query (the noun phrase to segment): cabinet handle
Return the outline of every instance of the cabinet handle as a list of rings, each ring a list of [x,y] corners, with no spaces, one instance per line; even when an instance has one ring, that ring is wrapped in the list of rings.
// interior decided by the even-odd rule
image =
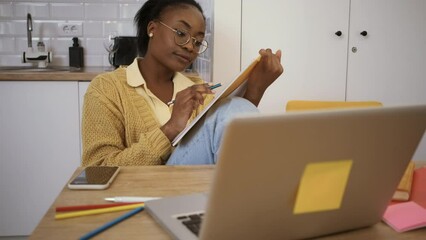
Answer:
[[[368,32],[367,34],[367,31],[362,31],[360,34],[363,36],[367,36]]]
[[[335,31],[335,35],[339,36],[339,38],[342,34],[342,32],[341,31],[337,31],[336,33]]]

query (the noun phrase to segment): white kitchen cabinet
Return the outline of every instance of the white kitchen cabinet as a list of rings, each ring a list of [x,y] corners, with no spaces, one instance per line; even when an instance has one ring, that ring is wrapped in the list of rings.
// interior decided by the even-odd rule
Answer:
[[[266,92],[259,107],[263,111],[284,111],[286,102],[291,99],[310,99],[341,100],[345,99],[348,33],[349,9],[349,1],[335,0],[266,0],[262,1],[246,0],[242,2],[242,47],[241,56],[242,66],[246,65],[255,58],[260,48],[270,48],[275,51],[280,48],[283,54],[282,61],[284,68],[284,73]],[[339,30],[343,34],[340,36],[335,35]]]
[[[283,53],[282,60],[285,70],[284,74],[268,89],[259,106],[262,112],[283,112],[288,100],[344,100],[351,101],[374,100],[382,102],[385,106],[415,104],[426,104],[426,1],[422,0],[267,0],[260,1],[252,0],[242,0],[241,5],[242,12],[241,23],[241,62],[243,67],[249,64],[261,48],[281,49]],[[426,160],[426,138],[425,136],[413,159]]]
[[[245,0],[242,4],[242,62],[244,66],[255,56],[258,49],[268,47],[275,49],[282,49],[285,72],[268,91],[260,106],[263,111],[279,111],[283,109],[287,101],[291,99],[332,100],[377,100],[387,106],[426,103],[426,27],[426,2],[422,0],[300,0],[267,0],[263,1]],[[340,32],[340,36],[335,35]]]
[[[21,235],[29,235],[45,213],[74,171],[80,164],[79,117],[78,85],[76,81],[71,82],[39,81],[0,81],[0,88],[0,217],[0,236]]]
[[[78,84],[78,88],[79,94],[78,92],[79,98],[79,103],[80,115],[81,116],[83,108],[84,100],[84,96],[90,84],[90,81],[79,81]],[[81,117],[80,116],[80,121],[81,121]]]
[[[372,99],[380,101],[386,106],[393,105],[426,104],[426,0],[351,0],[350,33],[348,50],[347,91],[346,97],[347,101],[358,100],[368,100]],[[426,160],[426,133],[412,159],[418,160]]]
[[[82,121],[82,117],[84,101],[84,96],[90,83],[90,81],[79,81],[78,84],[78,88],[79,106],[79,121],[80,129],[81,129]],[[80,156],[82,156],[82,141],[80,141],[80,147],[81,151],[80,152]],[[81,130],[79,132],[80,138],[81,139],[82,139]]]
[[[385,105],[426,104],[426,0],[351,0],[350,26],[348,56],[347,100],[363,100],[374,99],[380,101]],[[354,54],[352,48],[358,49]],[[362,32],[367,35],[363,37]]]

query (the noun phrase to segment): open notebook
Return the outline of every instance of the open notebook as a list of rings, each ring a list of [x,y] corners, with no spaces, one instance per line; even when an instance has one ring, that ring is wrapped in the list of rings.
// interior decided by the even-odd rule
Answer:
[[[258,56],[252,63],[241,72],[238,75],[223,91],[216,95],[212,101],[200,112],[188,126],[174,138],[172,142],[172,146],[176,146],[179,142],[189,131],[208,111],[218,100],[228,97],[228,96],[239,95],[245,91],[245,84],[247,79],[251,72],[260,60],[262,56]]]
[[[297,239],[314,237],[373,225],[380,221],[397,186],[425,131],[426,125],[426,106],[422,106],[337,110],[314,112],[303,112],[274,115],[259,114],[233,118],[224,134],[212,185],[208,194],[202,193],[191,195],[172,197],[146,202],[146,210],[176,239],[198,239],[197,235],[190,231],[199,232],[200,239]],[[202,220],[201,230],[193,226]],[[182,220],[183,216],[191,216]]]

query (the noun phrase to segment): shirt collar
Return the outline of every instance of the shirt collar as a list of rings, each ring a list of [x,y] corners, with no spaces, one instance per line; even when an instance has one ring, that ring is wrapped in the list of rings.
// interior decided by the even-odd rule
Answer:
[[[138,60],[142,58],[136,57],[133,62],[126,68],[127,82],[130,86],[134,87],[138,87],[145,84],[146,83],[145,80],[140,72],[138,65]]]
[[[138,87],[144,85],[145,85],[146,82],[141,73],[139,69],[138,62],[138,61],[142,58],[138,57],[126,68],[127,82],[128,84],[133,87]],[[192,85],[195,85],[193,81],[182,74],[178,72],[176,72],[173,78],[173,80],[175,87],[175,91],[177,92],[182,90]]]

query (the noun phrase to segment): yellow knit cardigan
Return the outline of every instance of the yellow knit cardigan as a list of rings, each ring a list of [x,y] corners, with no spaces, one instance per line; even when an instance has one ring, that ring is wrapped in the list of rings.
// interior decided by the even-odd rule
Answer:
[[[144,98],[135,91],[135,89],[127,84],[126,73],[126,67],[121,67],[114,71],[102,74],[95,77],[90,84],[85,95],[84,102],[82,124],[82,131],[83,149],[82,166],[97,165],[112,165],[116,166],[135,165],[155,165],[164,164],[173,150],[169,140],[160,129],[160,125],[157,120],[152,110]],[[190,121],[213,99],[213,95],[207,95],[205,101],[204,105],[199,107],[192,115]],[[204,83],[203,80],[197,77],[188,77],[196,84]]]

